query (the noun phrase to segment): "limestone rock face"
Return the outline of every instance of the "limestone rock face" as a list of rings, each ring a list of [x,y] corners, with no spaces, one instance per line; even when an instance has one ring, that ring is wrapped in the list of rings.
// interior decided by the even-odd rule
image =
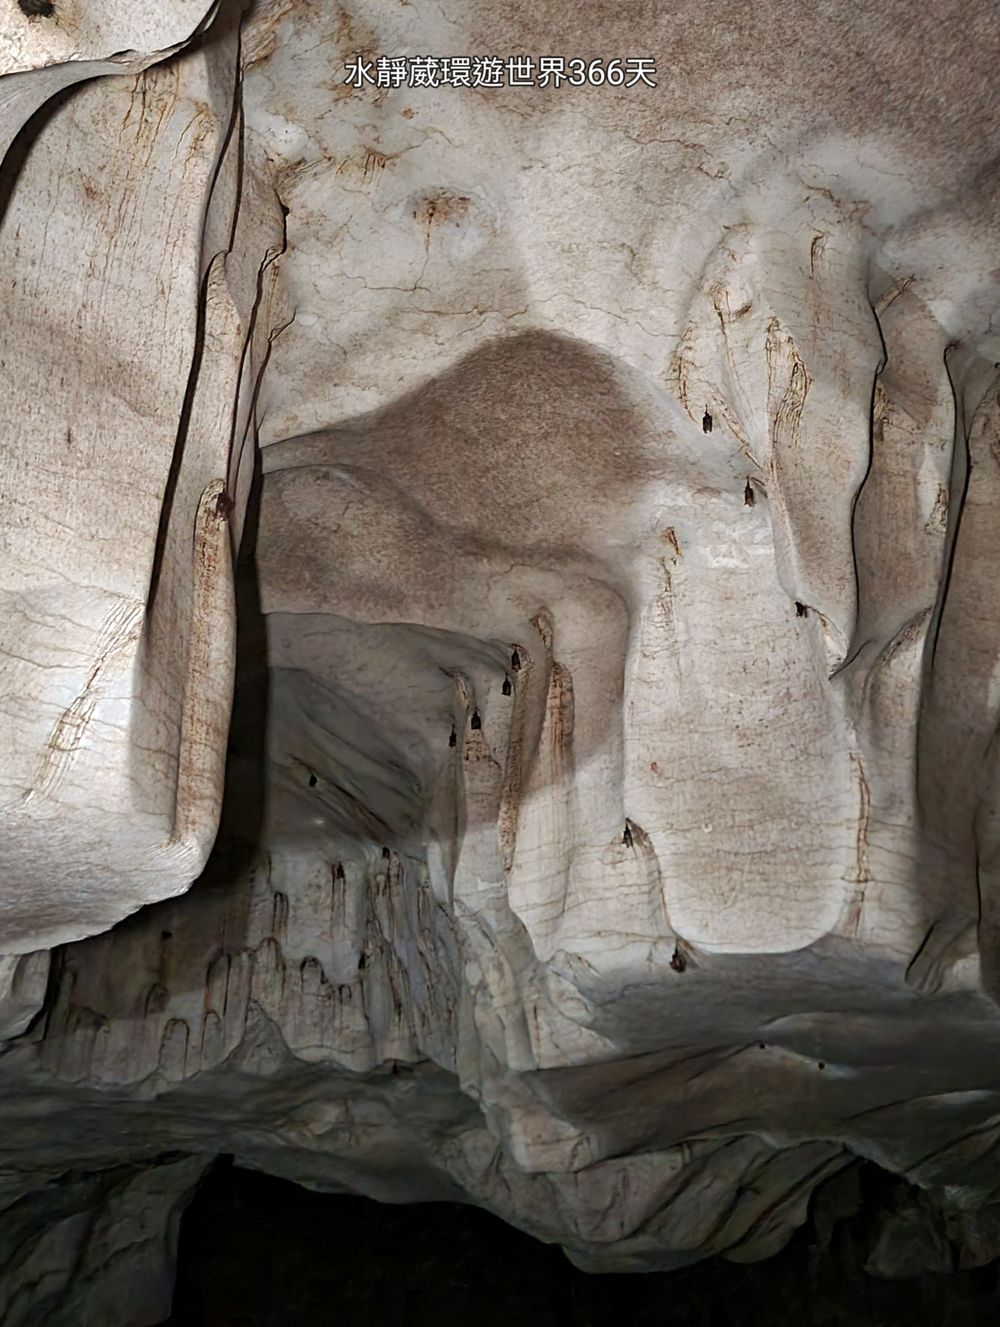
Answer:
[[[754,1260],[782,1247],[822,1182],[868,1157],[918,1187],[884,1225],[868,1262],[882,1276],[994,1257],[1000,1180],[1000,827],[998,816],[1000,396],[997,22],[982,0],[959,0],[946,17],[911,4],[805,12],[777,3],[430,6],[276,0],[77,5],[69,0],[6,0],[0,27],[2,436],[0,611],[0,1251],[32,1244],[32,1263],[0,1277],[3,1322],[156,1322],[166,1314],[177,1213],[215,1154],[326,1190],[477,1202],[598,1270],[668,1269],[715,1253]],[[558,57],[584,60],[584,85],[461,86],[397,70],[411,57]],[[603,71],[649,57],[631,86]],[[138,1239],[127,1232],[137,1210],[159,1215]]]

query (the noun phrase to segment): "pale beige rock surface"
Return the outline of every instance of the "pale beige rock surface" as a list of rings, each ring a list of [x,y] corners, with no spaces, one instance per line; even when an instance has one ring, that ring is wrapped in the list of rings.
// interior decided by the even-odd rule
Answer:
[[[54,1177],[190,1154],[179,1170],[150,1170],[164,1224],[215,1153],[316,1186],[395,1199],[461,1197],[488,1207],[597,1270],[667,1268],[713,1253],[762,1258],[788,1240],[818,1183],[864,1156],[912,1180],[924,1197],[898,1219],[981,1261],[993,1254],[1000,1104],[996,746],[998,424],[997,22],[989,7],[715,5],[331,6],[300,0],[232,6],[94,7],[80,36],[57,0],[53,17],[13,15],[0,98],[16,128],[57,89],[87,78],[16,141],[5,163],[0,665],[0,989],[5,1037],[0,1240],[20,1238],[20,1205]],[[349,88],[344,68],[356,55],[655,56],[656,88]],[[140,1180],[122,1172],[54,1211],[39,1267],[73,1235],[80,1203],[129,1214]],[[45,1301],[53,1323],[120,1292],[100,1260],[114,1233],[88,1244],[88,1276]],[[219,824],[236,657],[241,664],[220,847],[198,884]],[[906,1237],[885,1230],[871,1266],[896,1275]],[[169,1281],[171,1237],[144,1248]],[[230,559],[242,548],[238,613]],[[152,1324],[156,1297],[127,1311]]]
[[[241,162],[237,26],[224,20],[200,45],[136,75],[85,82],[23,148],[0,231],[8,278],[0,353],[4,366],[3,612],[0,792],[3,808],[3,946],[16,951],[48,946],[107,926],[142,904],[186,888],[203,865],[216,834],[235,652],[226,488],[235,486],[260,346],[252,344],[257,306],[267,293],[266,268],[281,238],[279,206],[265,198],[249,217],[237,213],[249,164]]]

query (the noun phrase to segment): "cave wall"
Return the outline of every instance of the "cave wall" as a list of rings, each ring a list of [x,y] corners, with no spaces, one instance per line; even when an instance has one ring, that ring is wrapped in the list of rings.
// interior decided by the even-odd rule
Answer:
[[[335,7],[299,0],[111,6],[6,0],[0,39],[0,122],[8,136],[0,192],[3,610],[0,614],[0,1079],[0,1236],[5,1320],[79,1323],[146,1283],[119,1311],[140,1327],[164,1318],[180,1209],[215,1156],[329,1192],[478,1204],[596,1271],[671,1270],[716,1254],[742,1262],[774,1255],[804,1221],[816,1187],[867,1158],[917,1188],[910,1223],[944,1268],[994,1257],[1000,1120],[996,827],[998,397],[995,21],[973,0],[946,16],[895,3],[877,10],[626,5]],[[655,87],[350,87],[349,64],[419,51],[635,53],[639,38],[656,60]],[[901,1275],[915,1260],[887,1235],[871,1269]],[[133,1244],[124,1234],[140,1205],[152,1224]]]

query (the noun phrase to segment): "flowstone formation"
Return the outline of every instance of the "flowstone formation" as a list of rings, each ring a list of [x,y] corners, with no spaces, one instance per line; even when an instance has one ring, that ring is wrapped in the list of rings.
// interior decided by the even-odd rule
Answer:
[[[813,1193],[866,1159],[911,1182],[913,1199],[885,1216],[868,1263],[881,1276],[982,1265],[1000,1253],[1000,798],[995,739],[1000,701],[1000,395],[997,24],[990,5],[793,8],[779,4],[404,5],[255,2],[0,0],[2,475],[0,589],[0,1322],[152,1326],[168,1316],[178,1215],[216,1155],[325,1191],[477,1203],[597,1271],[667,1270],[710,1256],[767,1258],[804,1222]],[[541,57],[588,70],[583,84],[540,77]]]

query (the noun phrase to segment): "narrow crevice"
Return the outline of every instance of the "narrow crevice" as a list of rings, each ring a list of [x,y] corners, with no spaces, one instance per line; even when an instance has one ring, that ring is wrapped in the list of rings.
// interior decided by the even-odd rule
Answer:
[[[931,647],[929,652],[928,671],[933,669],[957,555],[961,525],[971,478],[971,453],[963,403],[949,363],[950,354],[955,348],[950,346],[945,350],[944,363],[953,399],[955,414],[955,438],[950,479],[951,497],[943,574],[929,632]]]

